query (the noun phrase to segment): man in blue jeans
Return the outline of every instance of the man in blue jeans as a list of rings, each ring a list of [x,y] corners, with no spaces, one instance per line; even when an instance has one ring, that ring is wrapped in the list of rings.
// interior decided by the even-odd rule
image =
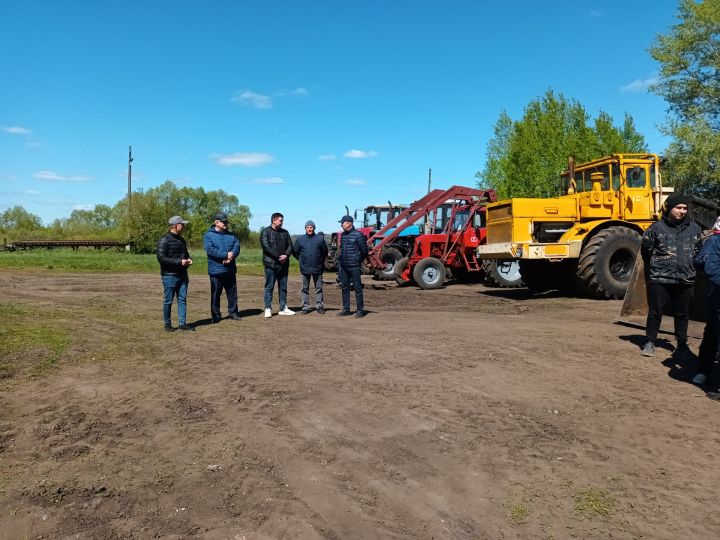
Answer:
[[[228,231],[228,216],[222,212],[218,212],[214,217],[214,223],[204,235],[204,246],[208,259],[208,270],[211,286],[211,315],[213,323],[219,323],[222,318],[220,308],[220,298],[224,289],[227,299],[229,318],[237,321],[241,319],[238,312],[236,274],[237,270],[236,259],[240,252],[240,243],[236,236]]]
[[[343,231],[340,236],[340,244],[338,258],[338,275],[342,290],[342,299],[343,307],[337,316],[350,316],[350,291],[351,283],[355,290],[356,308],[355,318],[361,318],[366,315],[361,277],[361,266],[368,253],[368,247],[366,238],[361,232],[354,228],[353,216],[347,215],[342,217],[340,221]]]
[[[184,226],[188,223],[179,216],[174,216],[169,219],[169,232],[159,239],[157,246],[157,258],[160,264],[164,293],[163,309],[164,327],[165,331],[170,332],[176,331],[171,322],[171,309],[173,298],[177,296],[179,329],[183,331],[194,331],[193,327],[186,324],[186,300],[189,281],[187,268],[192,264],[192,260],[188,252],[185,240],[181,237]]]
[[[293,251],[293,247],[290,235],[282,226],[285,217],[280,213],[275,212],[271,217],[271,225],[263,229],[260,236],[261,245],[263,252],[263,261],[265,277],[264,298],[264,314],[266,318],[272,317],[272,310],[271,305],[274,286],[278,283],[279,303],[279,315],[292,315],[296,313],[287,307],[287,286],[289,263],[289,258]]]

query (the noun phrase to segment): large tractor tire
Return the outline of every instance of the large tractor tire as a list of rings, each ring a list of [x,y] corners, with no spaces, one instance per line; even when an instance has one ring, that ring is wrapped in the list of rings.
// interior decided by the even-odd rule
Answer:
[[[402,275],[406,268],[409,263],[409,257],[404,257],[398,261],[395,265],[394,269],[395,281],[400,285],[404,285],[408,284],[410,280],[403,278]]]
[[[394,280],[396,276],[395,271],[395,266],[399,260],[403,259],[403,255],[398,249],[391,246],[383,247],[382,253],[380,258],[383,263],[383,268],[375,270],[375,278],[382,280]]]
[[[600,231],[589,240],[581,252],[578,263],[577,276],[579,286],[584,293],[591,297],[601,299],[621,299],[625,294],[631,278],[635,260],[641,243],[641,238],[638,232],[623,226],[613,226]]]
[[[515,288],[523,285],[523,280],[520,271],[520,265],[518,260],[487,260],[482,263],[488,285],[493,287],[506,288]]]
[[[445,267],[442,261],[433,257],[427,257],[420,260],[415,266],[413,270],[413,280],[423,289],[436,289],[442,287],[445,281],[446,271]]]

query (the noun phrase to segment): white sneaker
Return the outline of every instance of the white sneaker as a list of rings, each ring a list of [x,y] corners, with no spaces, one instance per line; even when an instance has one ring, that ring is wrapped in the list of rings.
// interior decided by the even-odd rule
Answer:
[[[693,383],[696,384],[700,385],[705,384],[707,380],[707,376],[706,375],[702,373],[698,373],[692,380]]]
[[[278,312],[279,315],[287,315],[287,316],[296,314],[295,313],[295,312],[291,310],[287,307],[286,307]]]
[[[272,317],[272,313],[271,308],[265,308],[264,313],[264,317],[266,318],[270,318]]]

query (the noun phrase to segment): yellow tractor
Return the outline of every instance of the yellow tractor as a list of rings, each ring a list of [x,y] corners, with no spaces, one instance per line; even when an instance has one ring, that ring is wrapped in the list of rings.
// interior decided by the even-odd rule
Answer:
[[[553,289],[569,290],[577,288],[585,295],[601,299],[622,298],[627,290],[643,231],[660,218],[663,201],[674,189],[662,187],[659,156],[655,154],[616,154],[576,166],[571,159],[567,170],[560,175],[562,196],[550,198],[512,198],[487,205],[487,243],[478,247],[478,254],[481,259],[519,260],[522,279],[531,290],[539,291]]]

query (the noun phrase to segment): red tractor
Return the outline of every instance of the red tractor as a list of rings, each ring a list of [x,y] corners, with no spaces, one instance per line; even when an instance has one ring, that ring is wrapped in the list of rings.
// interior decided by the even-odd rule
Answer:
[[[499,270],[493,262],[483,263],[476,257],[477,246],[485,242],[485,205],[496,200],[495,190],[483,190],[459,186],[454,186],[447,190],[435,190],[411,205],[368,239],[369,248],[368,265],[377,271],[386,270],[388,254],[398,252],[404,256],[394,265],[394,275],[397,282],[401,284],[413,281],[423,289],[432,289],[442,287],[449,269],[455,278],[461,281],[482,281],[485,277],[498,278]],[[402,234],[410,227],[417,228],[420,222],[423,233],[415,237]],[[509,281],[500,285],[511,286],[519,284],[519,275],[516,283]]]

